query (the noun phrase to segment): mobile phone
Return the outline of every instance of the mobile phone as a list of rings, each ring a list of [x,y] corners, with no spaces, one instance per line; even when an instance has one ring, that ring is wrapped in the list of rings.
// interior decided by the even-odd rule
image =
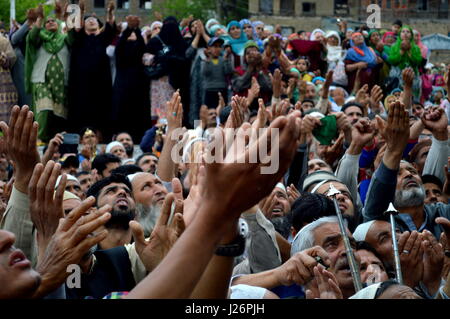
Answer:
[[[80,135],[78,134],[68,133],[64,133],[63,136],[63,144],[65,144],[74,145],[74,144],[78,145],[80,140]]]

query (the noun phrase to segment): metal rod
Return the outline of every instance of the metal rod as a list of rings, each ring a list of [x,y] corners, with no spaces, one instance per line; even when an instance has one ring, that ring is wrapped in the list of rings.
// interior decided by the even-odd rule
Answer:
[[[390,215],[390,219],[392,238],[392,245],[393,247],[395,264],[396,278],[399,284],[403,285],[403,281],[401,267],[400,257],[398,249],[398,245],[396,235],[396,224],[394,216],[399,213],[398,212],[395,208],[391,202],[388,209],[386,212]]]
[[[331,182],[330,189],[327,195],[332,198],[335,208],[336,214],[338,218],[341,234],[344,241],[344,245],[346,250],[347,259],[349,264],[354,285],[355,289],[355,292],[357,292],[363,288],[360,277],[359,268],[356,262],[350,242],[346,229],[342,215],[339,208],[338,202],[335,196],[340,193],[334,186]]]

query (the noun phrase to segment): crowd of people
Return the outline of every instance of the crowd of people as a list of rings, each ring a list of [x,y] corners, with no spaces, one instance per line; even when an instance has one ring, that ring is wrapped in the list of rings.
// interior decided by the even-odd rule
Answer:
[[[105,21],[84,12],[84,2],[80,0],[82,24],[71,28],[64,4],[56,2],[54,13],[44,17],[43,7],[30,8],[22,25],[14,21],[5,36],[0,36],[0,177],[0,268],[1,298],[83,299],[88,298],[193,298],[266,299],[289,298],[314,299],[448,299],[450,295],[450,158],[448,153],[450,68],[429,63],[430,51],[421,41],[420,32],[396,20],[390,30],[369,29],[365,24],[353,30],[340,20],[335,30],[298,31],[284,38],[280,27],[246,19],[222,25],[220,21],[190,18],[161,17],[145,27],[137,16],[127,16],[125,22],[116,21],[114,2],[107,5]],[[279,164],[275,174],[260,173],[268,164],[258,151],[276,129],[280,142],[267,150]],[[212,144],[220,138],[226,143],[214,151],[227,159],[220,163],[206,160]],[[71,283],[67,267],[76,265],[81,270],[79,280]],[[395,210],[393,226],[388,212],[391,202]],[[254,140],[245,135],[249,132],[260,131]],[[232,150],[241,144],[246,146],[240,153]]]

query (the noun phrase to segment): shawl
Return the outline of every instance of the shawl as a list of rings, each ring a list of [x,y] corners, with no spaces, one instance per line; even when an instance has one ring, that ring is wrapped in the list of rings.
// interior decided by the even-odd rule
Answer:
[[[257,36],[255,27],[250,20],[246,19],[243,19],[239,22],[243,33],[244,31],[244,26],[248,24],[249,25],[252,27],[252,39],[248,39],[256,41],[258,40],[258,36]]]
[[[333,36],[337,38],[338,40],[338,45],[336,46],[332,46],[327,44],[326,49],[327,47],[327,61],[332,62],[333,62],[337,61],[341,59],[343,54],[343,50],[341,46],[341,40],[339,34],[335,31],[330,31],[328,32],[327,32],[326,36],[327,40],[328,38]]]
[[[58,25],[58,29],[56,32],[52,32],[45,29],[45,25],[38,33],[38,36],[42,42],[42,46],[48,53],[52,54],[56,54],[64,47],[67,34],[62,34],[61,21],[57,20],[56,21]],[[25,86],[27,93],[31,94],[32,90],[31,76],[32,74],[34,65],[36,61],[37,57],[38,48],[33,44],[31,36],[33,32],[31,30],[27,35],[26,40],[25,63]],[[50,14],[45,21],[49,18],[56,18]]]
[[[423,59],[427,59],[428,54],[429,50],[427,46],[421,41],[421,34],[417,30],[413,30],[414,34],[417,34],[418,36],[418,42],[415,44],[417,44],[421,51],[422,57]]]
[[[360,46],[356,46],[353,41],[354,40],[350,40],[350,45],[351,47],[347,52],[345,59],[348,60],[355,62],[365,62],[367,63],[369,68],[373,68],[373,67],[377,66],[377,57],[375,53],[372,48],[370,48],[363,42]],[[362,52],[363,54],[360,53]]]
[[[388,61],[391,65],[396,66],[401,70],[402,70],[408,67],[412,67],[417,75],[418,71],[418,67],[422,61],[422,54],[419,47],[415,43],[412,28],[408,26],[404,26],[399,31],[400,35],[404,28],[410,29],[411,34],[410,45],[411,43],[411,48],[407,54],[401,54],[401,45],[402,41],[401,36],[398,36],[396,43],[393,44],[389,52]]]
[[[241,32],[240,38],[236,39],[232,38],[230,35],[222,36],[221,38],[225,40],[231,47],[234,53],[240,56],[243,56],[244,52],[244,47],[248,40],[246,35],[238,21],[232,20],[227,26],[227,32],[229,33],[230,30],[232,26],[236,26],[240,28]]]

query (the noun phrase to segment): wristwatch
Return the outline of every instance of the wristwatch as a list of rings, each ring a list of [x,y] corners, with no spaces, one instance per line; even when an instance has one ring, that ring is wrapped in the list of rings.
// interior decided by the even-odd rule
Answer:
[[[236,238],[230,243],[225,245],[219,245],[216,250],[215,254],[219,256],[230,257],[236,257],[241,255],[244,253],[245,249],[246,238],[248,237],[249,230],[247,222],[244,219],[240,218],[238,224],[238,234]]]

